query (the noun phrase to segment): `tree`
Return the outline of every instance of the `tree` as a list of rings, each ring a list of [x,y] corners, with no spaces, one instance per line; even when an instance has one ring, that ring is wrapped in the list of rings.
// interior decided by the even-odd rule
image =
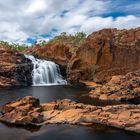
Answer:
[[[12,49],[14,49],[18,51],[20,51],[25,50],[27,46],[24,44],[21,45],[17,43],[10,43],[6,41],[0,41],[0,45],[2,45],[8,47]]]
[[[86,34],[83,32],[78,32],[74,35],[77,37],[82,40],[83,39],[87,38],[86,37]]]

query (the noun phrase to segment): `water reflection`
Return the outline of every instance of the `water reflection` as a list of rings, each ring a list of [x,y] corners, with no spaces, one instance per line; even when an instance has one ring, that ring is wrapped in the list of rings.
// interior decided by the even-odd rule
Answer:
[[[9,125],[0,123],[0,139],[3,140],[59,140],[57,139],[64,140],[78,140],[76,139],[83,140],[105,140],[103,139],[112,140],[116,140],[120,139],[129,140],[135,139],[133,140],[140,140],[140,135],[134,133],[130,133],[117,129],[96,124],[90,127],[79,126],[73,125],[45,125],[41,127],[34,127],[28,126],[24,127],[12,125]],[[87,89],[77,87],[63,86],[51,86],[49,87],[34,87],[22,88],[4,89],[0,89],[0,105],[28,95],[31,95],[39,98],[41,102],[47,102],[58,99],[62,99],[66,98],[79,102],[95,104],[99,103],[96,101],[92,100],[86,96],[88,92]]]

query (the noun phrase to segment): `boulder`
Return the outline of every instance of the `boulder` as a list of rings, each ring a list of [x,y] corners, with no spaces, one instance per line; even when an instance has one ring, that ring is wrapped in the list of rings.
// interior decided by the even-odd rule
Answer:
[[[41,108],[40,103],[38,99],[31,96],[27,96],[21,99],[17,99],[16,101],[8,103],[2,106],[2,111],[1,109],[2,116],[0,118],[1,121],[17,124],[21,124],[25,125],[35,123],[41,123],[43,120],[43,116],[41,115],[42,107]]]

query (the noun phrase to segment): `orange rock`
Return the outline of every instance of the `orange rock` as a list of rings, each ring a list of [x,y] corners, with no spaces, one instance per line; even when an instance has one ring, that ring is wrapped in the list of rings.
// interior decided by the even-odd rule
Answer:
[[[131,116],[131,112],[129,111],[124,111],[120,113],[118,117],[118,119],[122,121],[125,120],[129,120],[130,116]]]
[[[43,47],[39,46],[38,45],[26,51],[25,53],[34,55],[35,56],[41,59],[46,59],[52,61],[53,61],[58,64],[64,67],[66,67],[68,62],[71,57],[71,54],[69,50],[69,47],[66,46],[61,44],[62,45],[56,44],[47,44],[47,45]]]
[[[66,123],[70,124],[87,125],[91,125],[95,123],[97,123],[115,127],[131,131],[140,133],[140,124],[139,126],[140,118],[139,116],[140,112],[140,105],[120,104],[122,105],[112,105],[103,107],[101,106],[86,105],[81,103],[77,103],[69,100],[67,99],[62,100],[58,100],[48,103],[41,104],[43,105],[38,104],[38,99],[30,96],[26,97],[23,97],[25,98],[14,101],[16,102],[9,103],[3,106],[11,105],[17,102],[24,103],[17,106],[11,110],[7,111],[9,112],[4,112],[4,110],[2,110],[3,112],[4,113],[0,115],[0,120],[6,122],[10,123],[26,125],[30,124],[39,126],[45,124],[55,124],[62,123],[60,124]],[[57,108],[53,108],[56,104]],[[28,106],[32,106],[29,109]],[[23,108],[27,108],[24,111]]]
[[[11,49],[7,46],[0,45],[0,87],[13,86],[24,86],[31,85],[32,83],[32,78],[31,74],[32,70],[32,65],[31,61],[25,58],[23,54],[20,53],[13,49]]]
[[[2,111],[2,116],[0,116],[0,120],[6,122],[18,124],[23,124],[23,125],[27,124],[36,123],[41,123],[43,120],[43,115],[41,114],[42,108],[40,105],[40,103],[38,99],[31,96],[27,96],[21,99],[19,99],[13,102],[5,104],[4,106],[3,104]]]
[[[139,58],[140,51],[140,47],[139,36],[140,28],[135,28],[137,29],[125,30],[109,29],[105,29],[95,32],[88,36],[85,42],[78,50],[75,55],[74,54],[69,62],[67,72],[68,70],[68,80],[72,83],[76,83],[80,80],[92,80],[95,82],[105,82],[111,79],[112,76],[117,75],[123,75],[129,72],[136,70],[140,68],[140,56]]]
[[[107,83],[101,86],[93,88],[95,89],[89,92],[91,98],[100,99],[100,100],[113,101],[129,101],[133,103],[139,103],[140,97],[140,85],[139,87],[140,79],[140,70],[135,70],[137,71],[130,72],[123,76],[113,76],[113,78]]]

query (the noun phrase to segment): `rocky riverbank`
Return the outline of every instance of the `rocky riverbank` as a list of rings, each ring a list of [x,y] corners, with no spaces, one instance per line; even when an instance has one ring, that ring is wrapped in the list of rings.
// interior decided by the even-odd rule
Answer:
[[[96,86],[90,93],[90,97],[93,98],[101,100],[110,101],[130,101],[134,103],[140,103],[140,70],[136,70],[138,71],[131,72],[126,74],[127,75],[121,76],[122,75],[117,76],[113,76],[111,80],[107,83],[101,86]]]
[[[55,124],[57,123],[62,124],[66,123],[70,124],[83,125],[94,125],[95,123],[102,124],[119,128],[126,130],[135,132],[140,133],[140,105],[125,105],[125,104],[109,106],[101,107],[99,106],[85,105],[81,103],[77,103],[73,101],[67,99],[54,101],[49,103],[40,104],[39,100],[38,99],[31,96],[28,96],[21,99],[16,100],[16,101],[5,104],[2,108],[0,118],[1,121],[4,122],[15,124],[29,125],[29,124],[38,126],[46,124]]]
[[[8,46],[0,45],[0,87],[15,86],[28,86],[32,84],[32,78],[31,74],[33,66],[30,60],[25,58],[25,56],[14,49],[9,48]]]

